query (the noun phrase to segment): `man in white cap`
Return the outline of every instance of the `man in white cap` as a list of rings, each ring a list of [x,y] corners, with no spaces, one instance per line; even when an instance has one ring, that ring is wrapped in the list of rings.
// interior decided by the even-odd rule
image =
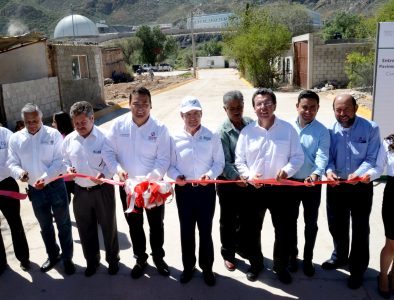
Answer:
[[[180,223],[182,258],[184,269],[180,278],[180,283],[187,283],[192,279],[196,264],[195,247],[195,228],[197,223],[199,234],[199,265],[202,270],[205,283],[209,286],[215,285],[215,277],[212,269],[214,258],[214,251],[212,237],[212,222],[214,214],[216,197],[214,184],[200,183],[186,184],[185,180],[198,180],[203,181],[216,178],[222,173],[225,162],[223,150],[220,137],[201,125],[202,109],[199,100],[189,95],[182,102],[180,112],[184,125],[183,129],[172,137],[172,144],[171,163],[168,173],[169,177],[176,180],[177,184],[175,188],[177,206]]]
[[[170,152],[171,144],[167,127],[149,115],[152,107],[151,95],[148,89],[141,87],[132,91],[129,99],[130,113],[116,120],[110,129],[102,151],[103,158],[110,171],[117,174],[122,182],[129,178],[142,178],[146,180],[161,180],[170,165]],[[150,228],[150,242],[154,264],[161,275],[166,276],[170,274],[168,266],[164,260],[165,253],[163,248],[164,240],[164,205],[145,210]],[[134,206],[134,212],[125,214],[128,224],[133,247],[134,256],[137,261],[131,272],[131,277],[136,279],[141,277],[147,264],[146,241],[143,225],[143,208]],[[123,188],[120,188],[120,194],[124,212],[127,208],[127,196]]]

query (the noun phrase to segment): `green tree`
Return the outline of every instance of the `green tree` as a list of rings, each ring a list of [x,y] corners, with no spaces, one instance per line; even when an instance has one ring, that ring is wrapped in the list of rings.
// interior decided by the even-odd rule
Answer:
[[[322,30],[324,40],[333,39],[336,33],[340,33],[343,39],[358,38],[364,38],[368,37],[368,31],[366,27],[365,29],[366,24],[363,20],[362,16],[356,14],[344,12],[340,12],[337,14],[335,14],[334,18],[326,22]]]
[[[167,36],[164,45],[163,51],[158,55],[157,60],[158,62],[162,62],[168,59],[175,61],[179,51],[179,46],[175,38],[171,36]]]
[[[126,64],[131,65],[138,63],[140,60],[141,51],[143,44],[142,40],[140,38],[136,37],[132,37],[130,38],[119,40],[120,41],[114,43],[114,46],[119,47],[122,49],[124,56]]]
[[[231,21],[232,27],[230,31],[225,36],[224,42],[225,44],[225,53],[236,60],[240,71],[242,75],[252,82],[254,86],[273,87],[278,74],[275,64],[275,59],[280,56],[283,52],[289,48],[289,44],[291,40],[291,32],[282,24],[276,18],[272,18],[269,11],[263,8],[251,7],[247,6],[246,10],[240,13]]]
[[[199,45],[198,49],[198,56],[218,56],[222,55],[223,45],[223,43],[214,39],[211,39],[211,40],[205,43]]]
[[[136,36],[142,40],[143,44],[141,53],[141,57],[144,63],[149,63],[153,65],[157,62],[157,58],[163,51],[166,40],[166,36],[163,34],[158,26],[156,26],[151,29],[149,26],[143,25],[136,31]]]
[[[375,51],[367,49],[364,51],[355,51],[347,55],[345,65],[345,73],[347,74],[349,81],[349,87],[371,87],[373,84],[373,77],[375,58]]]

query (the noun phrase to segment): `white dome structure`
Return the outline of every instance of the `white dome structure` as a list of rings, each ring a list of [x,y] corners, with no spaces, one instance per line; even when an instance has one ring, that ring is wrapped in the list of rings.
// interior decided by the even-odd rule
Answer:
[[[89,19],[81,15],[73,14],[63,18],[59,21],[55,28],[54,34],[54,38],[57,39],[79,37],[91,37],[98,36],[98,32],[97,28],[93,22]]]

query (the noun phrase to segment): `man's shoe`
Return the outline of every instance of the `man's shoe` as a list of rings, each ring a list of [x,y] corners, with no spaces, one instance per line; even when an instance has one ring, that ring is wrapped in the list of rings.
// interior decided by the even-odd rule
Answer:
[[[203,278],[205,283],[209,286],[214,286],[216,282],[216,279],[214,274],[211,270],[209,271],[203,271]]]
[[[357,289],[361,287],[363,282],[363,276],[357,275],[353,275],[351,274],[348,279],[347,284],[348,288],[353,289]]]
[[[195,271],[195,267],[191,268],[193,269],[188,270],[184,270],[181,275],[180,278],[180,283],[185,284],[189,282],[192,278]]]
[[[64,268],[65,272],[67,275],[71,275],[75,273],[76,269],[74,263],[73,264],[72,260],[67,260],[65,261],[64,262]]]
[[[292,278],[288,270],[286,269],[284,269],[277,272],[277,276],[280,282],[282,282],[284,284],[290,284],[292,282]]]
[[[347,262],[341,261],[339,260],[329,259],[322,264],[322,269],[327,270],[332,270],[343,267],[347,265]]]
[[[27,271],[30,270],[30,261],[28,260],[23,260],[25,261],[21,261],[20,266],[23,271]]]
[[[97,263],[88,264],[87,267],[84,272],[85,277],[90,277],[94,275],[96,273],[99,266],[99,265],[98,261]]]
[[[159,274],[163,276],[169,276],[170,274],[169,268],[165,261],[162,259],[158,260],[154,260],[154,263]]]
[[[108,274],[111,275],[116,275],[118,273],[119,269],[119,263],[117,262],[115,263],[110,263],[108,267]]]
[[[298,261],[296,256],[291,256],[289,261],[289,265],[288,270],[293,273],[297,272],[298,270]]]
[[[144,273],[144,270],[147,265],[147,262],[143,262],[145,263],[136,263],[131,272],[131,276],[133,279],[137,279],[141,277]]]
[[[303,271],[306,276],[310,277],[314,276],[315,272],[315,268],[313,262],[309,260],[304,260],[303,265]]]
[[[258,277],[260,272],[261,272],[262,268],[258,266],[252,265],[248,270],[246,274],[246,276],[248,280],[253,282],[257,280]]]
[[[48,258],[41,267],[40,270],[43,272],[47,272],[53,268],[61,259],[61,257],[59,254],[58,256],[52,259]]]
[[[230,261],[226,260],[224,260],[224,264],[225,268],[229,271],[235,271],[236,267],[234,263]]]

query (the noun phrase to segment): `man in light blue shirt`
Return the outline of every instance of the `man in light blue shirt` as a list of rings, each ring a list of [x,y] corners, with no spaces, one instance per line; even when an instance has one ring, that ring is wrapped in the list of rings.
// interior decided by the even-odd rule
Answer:
[[[359,178],[371,168],[375,166],[380,143],[379,127],[374,123],[356,115],[358,105],[351,95],[345,94],[336,96],[333,105],[334,113],[337,120],[330,130],[331,141],[329,161],[326,171],[327,179],[338,182],[331,186],[327,186],[327,215],[330,232],[333,238],[335,248],[330,259],[322,264],[322,268],[328,270],[335,269],[349,264],[350,277],[348,279],[348,288],[357,289],[362,285],[364,273],[368,266],[369,260],[369,218],[372,206],[373,190],[372,183],[366,184],[358,183],[340,184],[341,180],[350,180]],[[352,219],[352,242],[349,256],[349,235],[350,215]]]
[[[330,136],[326,127],[315,119],[317,113],[319,109],[319,97],[314,91],[305,90],[299,94],[296,106],[298,114],[297,118],[292,124],[299,135],[301,144],[304,154],[304,163],[301,168],[291,179],[311,184],[321,178],[325,171],[328,161],[330,142]],[[297,257],[298,253],[297,244],[297,221],[299,213],[299,208],[301,201],[304,209],[304,217],[305,229],[304,234],[305,238],[305,242],[303,254],[303,270],[305,274],[310,277],[314,275],[315,269],[312,261],[315,242],[318,229],[317,223],[318,217],[318,213],[321,200],[321,185],[307,186],[302,186],[292,187],[292,205],[290,208],[294,213],[292,220],[294,226],[290,226],[292,241],[290,255],[290,262],[289,271],[296,272],[298,268]]]

